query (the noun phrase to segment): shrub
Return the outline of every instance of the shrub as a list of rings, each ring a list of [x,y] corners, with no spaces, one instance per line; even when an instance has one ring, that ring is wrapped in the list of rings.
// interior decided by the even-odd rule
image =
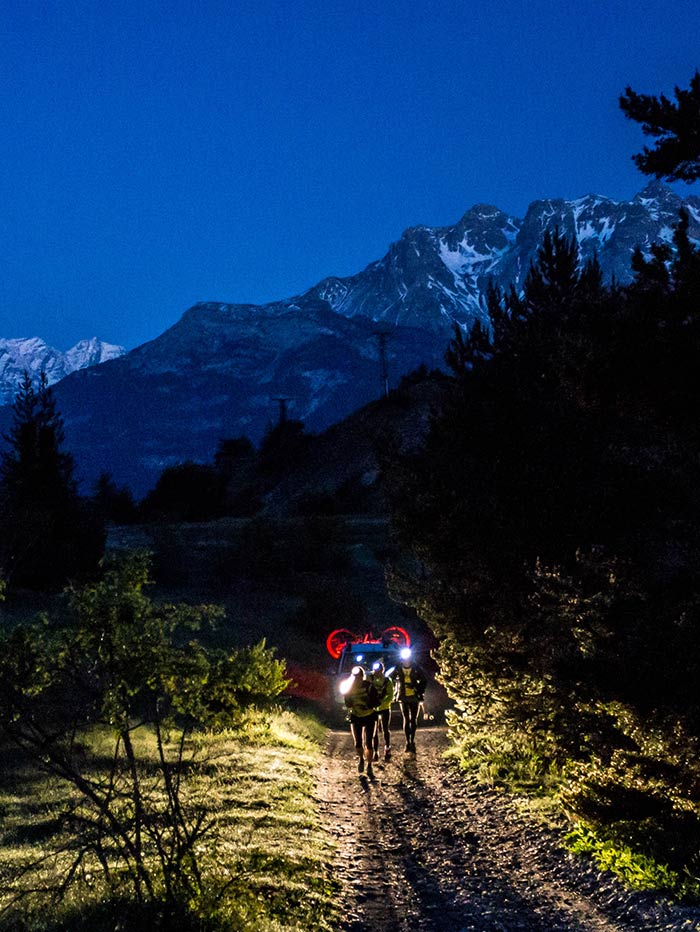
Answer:
[[[101,581],[70,592],[68,623],[54,627],[47,617],[32,626],[18,626],[0,643],[0,736],[20,748],[34,766],[68,785],[75,797],[68,817],[76,833],[61,854],[65,863],[62,888],[83,877],[87,863],[111,896],[122,897],[128,889],[135,904],[159,904],[166,915],[196,915],[200,906],[215,897],[202,867],[202,853],[210,850],[216,825],[206,817],[206,803],[190,788],[190,776],[198,772],[188,739],[196,729],[234,726],[253,704],[269,704],[287,687],[283,664],[264,643],[232,652],[205,649],[193,636],[202,625],[214,624],[223,614],[217,606],[155,605],[143,592],[149,581],[149,555],[139,552],[123,555],[106,567]],[[14,881],[20,896],[26,873],[20,870]]]

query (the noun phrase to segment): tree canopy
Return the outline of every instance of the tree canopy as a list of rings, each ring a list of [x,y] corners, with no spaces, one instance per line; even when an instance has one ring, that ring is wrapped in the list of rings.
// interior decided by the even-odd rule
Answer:
[[[654,96],[636,93],[629,85],[620,99],[620,107],[628,118],[642,124],[643,134],[656,138],[655,146],[651,149],[645,146],[642,152],[633,156],[635,163],[643,173],[673,181],[681,180],[691,183],[700,178],[700,72],[696,71],[687,90],[676,86],[674,91],[675,103],[664,95]]]

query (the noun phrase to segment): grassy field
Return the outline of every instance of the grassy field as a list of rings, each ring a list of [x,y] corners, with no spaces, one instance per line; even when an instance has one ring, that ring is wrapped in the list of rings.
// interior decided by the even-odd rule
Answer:
[[[265,715],[252,713],[238,731],[196,737],[188,748],[187,797],[190,805],[201,807],[211,824],[198,853],[206,883],[205,895],[189,917],[183,917],[182,930],[256,930],[321,932],[335,927],[335,886],[327,866],[332,851],[320,827],[313,798],[314,774],[324,732],[315,722],[284,711]],[[74,862],[81,806],[65,783],[30,770],[20,757],[3,753],[0,788],[0,929],[16,932],[115,932],[147,927],[175,932],[172,917],[163,920],[156,905],[135,909],[113,884],[108,890],[99,863],[88,853],[79,863],[68,886],[64,884]],[[91,734],[90,761],[110,752],[107,735]],[[156,753],[153,740],[142,732],[139,757],[146,763]]]

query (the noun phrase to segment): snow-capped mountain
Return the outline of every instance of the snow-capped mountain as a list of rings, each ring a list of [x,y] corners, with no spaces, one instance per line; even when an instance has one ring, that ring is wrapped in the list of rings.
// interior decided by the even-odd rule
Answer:
[[[81,340],[65,353],[67,364],[69,371],[74,371],[96,365],[124,355],[126,351],[123,346],[107,343],[94,337],[94,338]]]
[[[43,340],[37,337],[31,338],[0,339],[0,404],[11,403],[26,370],[34,380],[38,379],[41,371],[45,371],[49,384],[54,384],[76,370],[97,364],[123,355],[125,351],[123,347],[103,342],[95,338],[82,340],[66,352],[62,352],[50,346]]]
[[[631,279],[630,259],[636,246],[648,253],[652,242],[670,242],[681,206],[690,214],[690,237],[700,243],[700,197],[682,198],[655,181],[627,203],[593,194],[573,200],[540,200],[532,203],[523,219],[513,217],[490,205],[475,205],[453,227],[412,227],[391,245],[386,255],[352,277],[328,277],[302,295],[260,306],[203,302],[192,307],[166,333],[123,356],[73,373],[56,385],[57,404],[64,417],[67,442],[85,479],[91,480],[106,469],[141,493],[151,486],[164,467],[188,459],[210,461],[220,439],[245,434],[256,442],[277,415],[277,398],[288,397],[290,416],[304,420],[310,431],[322,430],[380,393],[378,330],[388,331],[387,356],[391,383],[423,362],[430,368],[440,365],[455,322],[465,327],[485,315],[485,290],[490,278],[502,287],[521,286],[546,230],[560,229],[577,241],[581,263],[596,254],[606,278],[625,282]]]
[[[700,197],[681,198],[663,184],[652,182],[629,202],[618,202],[600,195],[590,195],[573,200],[550,199],[534,201],[521,221],[490,205],[475,205],[454,226],[439,228],[417,227],[407,230],[398,242],[392,244],[386,256],[350,278],[327,278],[310,291],[327,301],[335,312],[351,317],[360,313],[391,325],[406,324],[443,331],[445,324],[451,327],[453,321],[468,325],[485,315],[485,290],[490,278],[503,289],[522,284],[546,230],[558,229],[578,243],[581,264],[597,255],[607,281],[614,276],[621,285],[631,280],[630,258],[637,245],[648,255],[652,242],[670,242],[683,205],[690,215],[690,236],[700,242]]]

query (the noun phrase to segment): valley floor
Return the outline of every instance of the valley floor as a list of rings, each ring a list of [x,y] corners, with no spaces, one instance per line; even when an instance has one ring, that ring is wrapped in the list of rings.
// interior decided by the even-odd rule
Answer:
[[[345,731],[331,731],[318,776],[317,794],[323,820],[337,845],[332,875],[342,884],[341,932],[542,932],[699,932],[700,908],[675,906],[650,894],[632,893],[584,860],[570,856],[558,845],[556,833],[534,822],[508,795],[470,784],[442,757],[447,745],[445,728],[418,728],[416,755],[403,755],[403,734],[396,730],[393,760],[376,764],[374,780],[358,774],[351,738]]]

